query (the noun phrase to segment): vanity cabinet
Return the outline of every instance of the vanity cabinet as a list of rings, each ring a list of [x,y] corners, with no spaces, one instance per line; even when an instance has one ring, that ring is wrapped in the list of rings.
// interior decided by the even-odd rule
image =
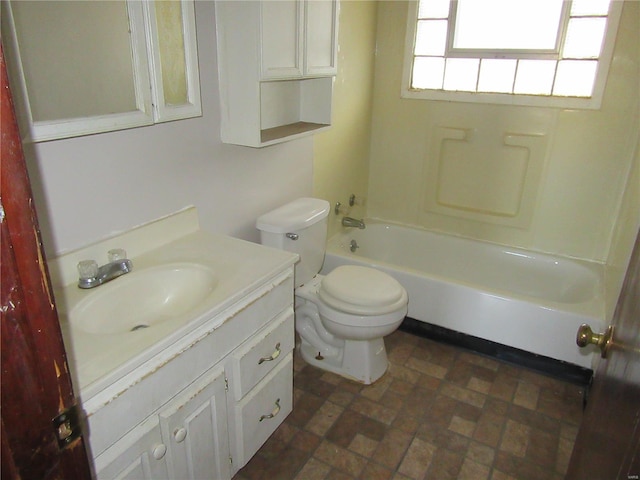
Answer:
[[[285,141],[329,127],[331,123],[331,106],[334,76],[337,72],[337,44],[339,5],[338,0],[285,0],[279,1],[216,2],[216,23],[220,93],[222,112],[221,138],[222,142],[255,147],[260,147]]]
[[[92,411],[88,411],[89,440],[98,479],[127,478],[134,479],[228,479],[246,463],[292,410],[294,329],[293,318],[293,266],[290,266],[249,291],[242,299],[189,334],[184,347],[166,350],[154,363],[131,373],[122,384],[129,386],[121,389],[119,385],[88,402]]]

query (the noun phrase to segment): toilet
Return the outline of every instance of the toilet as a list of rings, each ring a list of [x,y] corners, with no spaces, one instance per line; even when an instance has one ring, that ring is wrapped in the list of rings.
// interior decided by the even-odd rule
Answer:
[[[365,384],[371,384],[383,376],[389,366],[383,338],[397,329],[407,313],[407,293],[400,283],[385,273],[372,268],[352,265],[339,266],[326,275],[319,275],[324,259],[330,206],[327,201],[313,198],[300,198],[259,217],[256,224],[260,232],[261,244],[299,254],[300,259],[295,268],[295,326],[301,340],[299,350],[306,363]]]

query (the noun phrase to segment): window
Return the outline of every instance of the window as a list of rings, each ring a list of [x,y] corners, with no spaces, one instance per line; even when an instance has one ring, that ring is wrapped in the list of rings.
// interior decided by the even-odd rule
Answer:
[[[411,4],[409,9],[403,97],[462,101],[585,108],[599,108],[613,48],[622,2],[606,0],[420,0]]]

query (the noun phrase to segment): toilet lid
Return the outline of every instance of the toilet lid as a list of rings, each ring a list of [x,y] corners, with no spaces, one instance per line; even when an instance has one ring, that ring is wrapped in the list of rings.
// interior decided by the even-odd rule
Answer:
[[[400,283],[386,273],[367,267],[351,265],[339,266],[323,278],[318,294],[323,301],[331,307],[346,313],[361,315],[380,315],[392,312],[406,305],[407,301],[407,293]]]

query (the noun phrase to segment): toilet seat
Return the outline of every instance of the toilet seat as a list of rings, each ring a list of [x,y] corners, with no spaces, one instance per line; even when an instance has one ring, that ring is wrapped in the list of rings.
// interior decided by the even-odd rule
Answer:
[[[321,300],[334,309],[347,313],[366,316],[381,315],[392,312],[406,306],[407,300],[407,294],[402,285],[389,275],[385,273],[372,268],[353,265],[344,265],[336,268],[323,278],[318,293]]]

